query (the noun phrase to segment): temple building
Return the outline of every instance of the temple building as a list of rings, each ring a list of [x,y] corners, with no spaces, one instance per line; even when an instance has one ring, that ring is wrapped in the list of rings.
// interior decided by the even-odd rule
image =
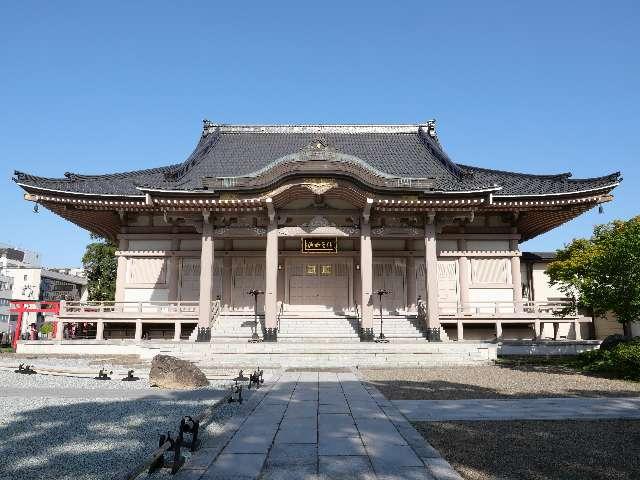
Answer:
[[[99,175],[65,173],[63,178],[45,178],[16,171],[15,180],[26,193],[24,197],[91,232],[116,242],[118,265],[115,302],[66,302],[60,314],[61,323],[94,322],[96,339],[153,339],[246,342],[254,333],[267,342],[324,341],[346,342],[372,341],[382,331],[393,341],[492,340],[530,330],[532,339],[565,331],[567,338],[579,339],[588,333],[590,318],[576,314],[559,315],[562,299],[533,298],[532,274],[521,262],[520,243],[555,228],[613,197],[611,193],[621,180],[618,172],[597,178],[575,179],[569,174],[535,175],[495,170],[453,162],[442,147],[433,120],[420,125],[226,125],[205,121],[200,140],[184,162],[145,170]],[[256,304],[258,323],[252,322]],[[61,340],[65,330],[57,329]]]

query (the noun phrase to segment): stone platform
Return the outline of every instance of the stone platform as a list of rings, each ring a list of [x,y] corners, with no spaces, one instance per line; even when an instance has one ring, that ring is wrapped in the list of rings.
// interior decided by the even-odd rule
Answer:
[[[63,341],[27,341],[18,343],[18,353],[34,354],[105,355],[138,355],[143,359],[149,359],[158,354],[166,354],[189,360],[204,366],[213,365],[220,367],[253,367],[257,365],[266,368],[317,367],[365,367],[370,368],[423,367],[485,364],[497,359],[497,345],[489,343],[441,343],[417,342],[380,344],[365,342],[314,343],[308,342],[284,343],[216,343],[133,341],[116,341],[69,340]]]

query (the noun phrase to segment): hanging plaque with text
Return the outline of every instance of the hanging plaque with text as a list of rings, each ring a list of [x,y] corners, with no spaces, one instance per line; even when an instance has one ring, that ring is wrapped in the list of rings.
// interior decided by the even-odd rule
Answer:
[[[301,249],[302,253],[337,253],[338,249],[337,244],[337,238],[317,237],[311,237],[307,238],[301,238]]]

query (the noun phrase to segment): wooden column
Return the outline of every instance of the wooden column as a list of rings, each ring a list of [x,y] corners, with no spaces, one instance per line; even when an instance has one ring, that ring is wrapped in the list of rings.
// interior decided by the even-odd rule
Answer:
[[[459,259],[459,286],[460,290],[459,295],[459,300],[461,307],[458,313],[464,313],[469,311],[470,297],[469,282],[470,284],[470,262],[467,256],[461,256]],[[466,239],[458,239],[458,250],[464,252],[467,250]]]
[[[203,224],[201,248],[200,277],[199,310],[198,328],[204,328],[209,327],[212,296],[213,265],[214,261],[213,225],[209,219],[209,213],[207,210],[203,215]]]
[[[134,339],[138,341],[142,340],[142,320],[138,319],[135,324],[135,328]]]
[[[103,340],[104,338],[104,322],[102,319],[98,319],[96,323],[96,340]]]
[[[575,340],[582,340],[582,338],[580,326],[580,322],[577,320],[575,320],[574,323]]]
[[[277,318],[278,314],[277,307],[278,260],[278,236],[277,219],[274,211],[270,207],[270,223],[267,231],[266,254],[265,287],[264,309],[265,313],[265,340],[270,341],[277,341]]]
[[[425,284],[427,307],[427,314],[426,318],[427,328],[440,328],[438,299],[437,256],[435,233],[435,224],[426,222],[424,236],[425,246]]]
[[[464,340],[464,329],[463,322],[462,320],[458,320],[457,323],[457,341],[461,341]]]
[[[495,323],[496,337],[498,340],[502,339],[503,333],[502,326],[502,322],[500,321],[496,321]]]
[[[408,312],[416,312],[417,300],[417,290],[416,277],[415,258],[412,256],[408,256],[406,259],[406,272],[407,292],[406,290],[407,297],[407,301],[406,303]]]
[[[177,321],[175,322],[174,331],[174,339],[175,341],[179,341],[181,337],[181,322]]]
[[[514,311],[517,313],[523,313],[522,281],[521,277],[520,256],[512,256],[510,260],[511,262],[511,272],[513,291]],[[518,240],[510,240],[510,247],[512,251],[517,252],[518,250]]]
[[[117,261],[117,273],[115,295],[115,302],[123,302],[125,297],[124,295],[125,291],[126,276],[127,258],[123,256],[118,256]],[[122,252],[128,250],[129,241],[120,237],[118,249]]]
[[[373,318],[374,314],[373,295],[373,277],[372,279],[373,261],[371,235],[371,227],[367,218],[361,221],[360,254],[361,299],[360,301],[361,329],[361,338],[368,341],[373,340]]]

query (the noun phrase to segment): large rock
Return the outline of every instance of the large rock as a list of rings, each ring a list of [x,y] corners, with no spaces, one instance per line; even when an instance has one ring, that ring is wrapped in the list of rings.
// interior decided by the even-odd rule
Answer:
[[[185,389],[202,387],[210,385],[204,373],[197,367],[191,363],[168,355],[156,355],[152,360],[151,369],[149,375],[149,381],[150,385],[170,389]]]

